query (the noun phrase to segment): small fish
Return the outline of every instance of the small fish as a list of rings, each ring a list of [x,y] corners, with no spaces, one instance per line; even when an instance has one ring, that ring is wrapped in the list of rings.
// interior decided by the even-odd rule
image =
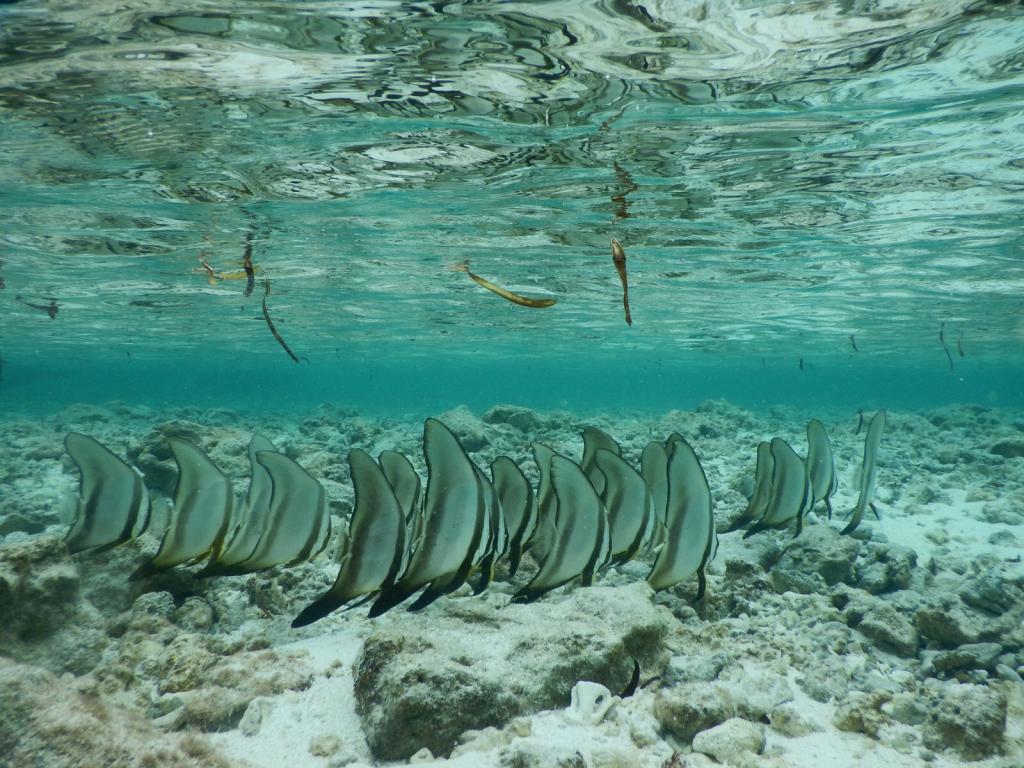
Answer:
[[[247,281],[244,296],[249,297],[253,292],[255,284],[255,273],[252,261],[252,248],[253,234],[251,230],[247,233],[246,240],[246,244],[243,256],[243,267]]]
[[[855,336],[856,335],[852,334],[848,337],[854,351],[859,353],[859,349],[856,343]]]
[[[858,411],[858,423],[857,427],[855,431],[855,435],[859,435],[864,423],[864,417],[863,410]]]
[[[465,272],[477,284],[511,302],[518,305],[533,308],[544,308],[552,306],[557,303],[555,299],[535,299],[516,294],[477,275],[469,270],[469,262],[468,260],[452,267],[454,271]]]
[[[626,267],[626,256],[624,250],[621,245],[615,238],[611,238],[611,245],[613,261],[618,272],[623,289],[623,303],[625,314],[625,320],[628,325],[632,326],[628,292],[628,283]]]
[[[799,360],[799,368],[801,371],[805,371],[804,359],[801,357]]]
[[[963,335],[962,333],[958,336],[957,343],[957,347],[958,353],[961,358],[965,357],[965,354],[962,343]]]
[[[58,311],[58,305],[54,299],[50,299],[48,305],[41,305],[30,302],[18,295],[14,299],[24,305],[47,313],[51,320],[56,318]]]
[[[265,291],[262,303],[262,309],[265,321],[269,329],[274,337],[296,365],[301,361],[290,348],[279,333],[270,317],[267,305],[267,298],[270,292],[270,280],[265,278],[264,283],[265,287]]]

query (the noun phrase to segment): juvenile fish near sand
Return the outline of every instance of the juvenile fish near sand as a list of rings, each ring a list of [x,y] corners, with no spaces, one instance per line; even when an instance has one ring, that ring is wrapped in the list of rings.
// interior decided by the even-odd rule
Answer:
[[[533,308],[546,308],[556,304],[556,299],[536,299],[523,296],[510,291],[487,280],[470,271],[468,260],[452,267],[454,271],[464,272],[475,282],[479,285],[512,303],[522,306]]]
[[[613,261],[618,273],[623,289],[623,303],[625,314],[625,320],[628,325],[632,326],[628,289],[628,281],[626,267],[626,256],[623,247],[615,238],[611,238],[611,245]]]

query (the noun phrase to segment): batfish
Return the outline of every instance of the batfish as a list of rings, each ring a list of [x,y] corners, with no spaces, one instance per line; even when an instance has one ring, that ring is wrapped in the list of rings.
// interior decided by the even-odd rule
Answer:
[[[406,518],[405,511],[381,467],[366,453],[358,448],[349,452],[348,460],[355,492],[355,506],[348,525],[348,532],[338,558],[341,568],[331,589],[304,609],[292,623],[292,627],[306,626],[359,597],[373,593],[385,586],[393,583],[398,576],[406,548]]]
[[[793,519],[797,520],[797,535],[801,532],[803,516],[809,507],[811,496],[810,485],[805,464],[785,440],[775,437],[770,444],[772,460],[772,477],[770,495],[763,514],[755,525],[748,529],[743,538],[747,538],[761,531],[785,526]]]
[[[603,448],[597,450],[595,456],[596,465],[605,478],[604,489],[601,498],[608,515],[612,564],[621,564],[633,558],[639,550],[644,541],[650,537],[650,529],[653,523],[653,504],[644,479],[634,468],[617,454]]]
[[[101,551],[125,542],[137,536],[146,526],[149,514],[149,497],[141,475],[92,437],[71,431],[64,439],[65,449],[80,471],[80,480],[74,515],[70,529],[65,539],[69,552],[73,554],[87,550]]]
[[[651,496],[654,522],[648,544],[649,549],[663,545],[666,526],[666,515],[668,492],[668,452],[664,443],[657,441],[651,441],[643,450],[641,458],[641,472]]]
[[[876,476],[876,458],[886,419],[885,410],[879,410],[870,421],[866,435],[861,477],[861,487],[857,504],[852,513],[851,520],[841,532],[846,535],[857,528],[865,512],[869,507],[878,516],[872,502]]]
[[[656,590],[668,589],[697,573],[698,579],[697,601],[702,598],[706,589],[705,567],[710,560],[715,544],[715,527],[710,490],[704,471],[694,450],[681,436],[673,435],[669,440],[669,458],[667,467],[668,487],[665,541],[657,556],[648,578],[649,584]]]
[[[263,533],[269,512],[272,487],[271,474],[257,461],[256,454],[262,451],[277,451],[271,440],[259,434],[254,434],[249,443],[248,452],[250,463],[250,481],[245,498],[229,528],[231,532],[223,549],[216,558],[211,560],[198,575],[202,577],[240,574],[246,571],[237,569],[239,564],[251,557]]]
[[[754,486],[746,508],[730,525],[726,532],[735,531],[762,517],[769,501],[771,490],[771,480],[774,461],[771,454],[770,445],[767,441],[761,441],[758,445],[755,471]]]
[[[621,456],[621,447],[611,436],[599,429],[592,427],[586,427],[583,431],[583,454],[579,465],[588,479],[594,487],[599,496],[604,490],[605,478],[596,465],[596,452],[600,449],[604,449]]]
[[[537,524],[537,507],[532,487],[520,469],[513,460],[506,456],[499,456],[491,464],[492,483],[499,498],[509,538],[509,577],[514,576],[518,569],[523,550],[524,542],[528,542]]]
[[[807,425],[808,452],[806,462],[812,496],[810,510],[820,501],[824,501],[829,520],[832,516],[831,496],[835,493],[837,486],[833,455],[826,430],[820,421],[812,418]]]
[[[440,421],[430,418],[425,421],[423,446],[428,472],[427,492],[423,512],[422,539],[415,543],[406,571],[395,584],[385,586],[369,612],[370,618],[379,615],[424,587],[429,587],[417,602],[420,607],[463,584],[471,568],[485,528],[485,504],[476,468],[452,432]]]
[[[200,560],[207,556],[216,560],[227,532],[233,501],[231,482],[199,447],[182,438],[168,437],[167,439],[179,471],[169,523],[156,554],[151,561],[137,571],[136,576]]]
[[[606,513],[599,497],[580,467],[566,457],[554,454],[550,463],[551,482],[557,499],[557,515],[553,544],[532,581],[514,595],[513,602],[530,602],[577,577],[581,577],[584,586],[590,585],[597,569],[607,561],[610,547]]]
[[[272,492],[267,520],[262,534],[252,555],[238,566],[241,572],[253,572],[281,565],[292,565],[309,560],[321,551],[326,544],[330,526],[326,508],[325,492],[321,484],[292,459],[277,452],[259,451],[256,458],[271,476]]]
[[[540,443],[533,443],[532,448],[534,459],[538,469],[539,477],[536,500],[537,504],[537,524],[526,548],[537,563],[544,561],[553,544],[555,535],[555,523],[557,511],[557,500],[551,479],[550,470],[552,458],[557,455],[550,447]]]

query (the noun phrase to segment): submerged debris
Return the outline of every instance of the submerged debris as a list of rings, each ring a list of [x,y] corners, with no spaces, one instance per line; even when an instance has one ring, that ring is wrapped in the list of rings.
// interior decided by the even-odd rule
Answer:
[[[475,282],[486,289],[517,305],[533,308],[544,308],[552,306],[557,303],[555,299],[536,299],[527,297],[514,293],[483,278],[470,271],[468,259],[460,264],[454,265],[452,270],[464,272]]]

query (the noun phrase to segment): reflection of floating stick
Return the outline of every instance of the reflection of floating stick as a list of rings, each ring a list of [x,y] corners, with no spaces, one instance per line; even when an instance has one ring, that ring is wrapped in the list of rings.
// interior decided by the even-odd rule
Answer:
[[[270,317],[267,306],[267,297],[270,292],[270,279],[264,278],[265,292],[262,302],[262,307],[264,318],[269,329],[277,341],[295,363],[300,363],[299,359],[289,347],[277,330]]]
[[[632,325],[629,301],[628,290],[628,284],[626,268],[626,258],[624,250],[619,242],[615,238],[611,238],[611,244],[613,261],[618,272],[623,289],[623,302],[625,313],[625,319],[628,325]]]
[[[243,258],[243,266],[247,281],[244,296],[248,297],[253,293],[255,282],[255,273],[252,261],[252,251],[253,233],[251,229],[247,234],[246,239],[246,243]]]
[[[940,324],[939,339],[943,349],[947,357],[949,365],[951,370],[954,370],[954,365],[953,360],[944,338],[944,322]]]
[[[533,308],[544,308],[552,306],[557,303],[555,299],[535,299],[516,294],[485,279],[470,271],[468,260],[452,267],[453,270],[465,272],[473,280],[478,284],[488,290],[517,305]]]

